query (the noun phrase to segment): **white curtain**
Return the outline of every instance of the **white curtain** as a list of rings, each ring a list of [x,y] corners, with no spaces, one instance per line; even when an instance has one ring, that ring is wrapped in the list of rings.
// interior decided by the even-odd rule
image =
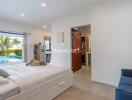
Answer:
[[[24,33],[24,42],[23,40],[24,44],[23,42],[24,46],[23,59],[24,62],[27,62],[28,60],[28,56],[27,58],[28,53],[27,46],[27,33]]]

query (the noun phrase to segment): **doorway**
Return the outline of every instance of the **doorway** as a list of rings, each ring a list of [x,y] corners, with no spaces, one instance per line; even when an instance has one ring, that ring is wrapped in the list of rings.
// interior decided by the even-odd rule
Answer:
[[[71,28],[72,42],[72,51],[73,49],[72,56],[72,68],[73,72],[76,72],[82,69],[82,68],[86,68],[91,69],[91,25],[85,25],[83,26],[75,27]]]

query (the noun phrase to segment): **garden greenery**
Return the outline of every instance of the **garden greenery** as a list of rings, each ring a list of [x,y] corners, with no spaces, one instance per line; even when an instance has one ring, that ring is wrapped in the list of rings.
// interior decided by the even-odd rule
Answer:
[[[1,48],[0,52],[0,56],[4,56],[13,55],[22,56],[22,49],[10,49],[14,46],[18,46],[17,45],[21,44],[21,40],[20,42],[17,38],[11,39],[10,37],[4,36],[0,36],[0,50]]]

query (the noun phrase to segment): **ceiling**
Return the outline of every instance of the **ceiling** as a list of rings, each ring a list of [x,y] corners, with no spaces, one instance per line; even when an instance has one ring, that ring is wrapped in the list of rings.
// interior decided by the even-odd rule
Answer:
[[[44,25],[49,25],[56,20],[64,18],[68,16],[70,16],[82,11],[92,4],[93,4],[102,0],[0,0],[0,19],[3,20],[15,22],[20,23],[26,25],[37,27],[42,27]],[[44,2],[48,5],[46,7],[42,7],[41,4],[43,2]],[[26,15],[23,17],[21,17],[20,14],[23,13]]]

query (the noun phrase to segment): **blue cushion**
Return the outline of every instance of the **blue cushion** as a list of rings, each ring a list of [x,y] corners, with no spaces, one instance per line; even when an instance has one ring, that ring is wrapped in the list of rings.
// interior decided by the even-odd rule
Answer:
[[[130,85],[119,85],[118,89],[121,90],[131,93],[132,93],[132,86]]]
[[[118,85],[132,85],[132,78],[124,76],[122,76],[120,80],[120,84]]]
[[[122,73],[121,71],[122,75],[123,76],[132,77],[132,69],[122,69]]]
[[[131,70],[129,69],[122,69],[122,74],[118,88],[116,90],[115,100],[132,100],[132,68]]]
[[[116,93],[115,100],[132,100],[132,93],[127,92],[123,90],[117,89],[116,88]]]

